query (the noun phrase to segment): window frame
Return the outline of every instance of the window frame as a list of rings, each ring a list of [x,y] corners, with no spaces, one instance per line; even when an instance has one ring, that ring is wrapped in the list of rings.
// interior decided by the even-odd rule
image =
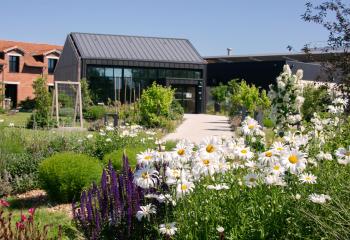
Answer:
[[[18,55],[13,54],[9,54],[9,72],[12,73],[19,73],[20,67],[20,56]],[[14,58],[17,60],[15,61],[11,60]],[[13,65],[16,64],[15,66]]]

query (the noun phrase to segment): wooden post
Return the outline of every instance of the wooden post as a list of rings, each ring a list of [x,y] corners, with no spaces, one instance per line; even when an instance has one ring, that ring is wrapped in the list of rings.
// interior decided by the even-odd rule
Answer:
[[[79,103],[80,119],[80,127],[83,128],[83,121],[82,106],[82,100],[81,89],[81,85],[79,81],[78,90],[79,88],[78,94],[79,92]]]
[[[56,94],[55,94],[56,110],[56,117],[57,125],[59,128],[59,113],[58,98],[58,84],[59,83],[55,82],[55,90]]]

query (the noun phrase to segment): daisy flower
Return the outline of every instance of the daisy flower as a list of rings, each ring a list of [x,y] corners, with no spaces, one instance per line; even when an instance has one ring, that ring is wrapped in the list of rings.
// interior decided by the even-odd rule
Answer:
[[[236,155],[240,158],[245,159],[250,159],[254,157],[254,153],[250,151],[249,147],[238,147],[236,151]]]
[[[137,170],[134,175],[134,183],[138,186],[145,189],[148,189],[152,187],[155,187],[157,183],[159,177],[158,176],[158,171],[155,170],[147,166],[146,166]]]
[[[265,177],[265,182],[268,186],[269,185],[286,186],[286,182],[284,180],[281,176],[272,174],[273,175],[269,175]]]
[[[259,161],[266,165],[270,163],[274,162],[278,159],[277,154],[275,154],[273,150],[269,150],[265,152],[264,152],[259,155]]]
[[[229,189],[229,186],[228,185],[224,183],[224,184],[209,185],[208,184],[207,189],[214,190],[225,190]]]
[[[184,181],[178,184],[176,189],[177,193],[177,197],[179,198],[193,191],[194,185],[192,182],[188,181],[184,180],[186,181]]]
[[[306,183],[315,184],[316,182],[317,177],[314,175],[310,173],[304,173],[306,174],[301,174],[299,177],[299,181],[303,182],[301,183]]]
[[[242,131],[244,135],[253,135],[256,131],[260,129],[261,127],[256,120],[248,116],[247,116],[245,120],[243,121],[242,126]]]
[[[156,213],[156,209],[154,205],[150,204],[147,205],[143,206],[140,206],[140,210],[136,212],[136,218],[137,218],[139,222],[140,220],[141,222],[142,218],[146,218],[149,222],[150,220],[150,214],[154,214]]]
[[[215,137],[211,137],[203,140],[200,144],[200,152],[203,152],[209,154],[217,154],[219,151],[221,147],[217,138]]]
[[[310,195],[309,196],[309,200],[314,203],[322,204],[326,203],[326,202],[331,200],[331,197],[328,195],[322,194],[318,194],[314,193]]]
[[[140,153],[141,154],[137,154],[137,163],[140,165],[149,165],[149,164],[154,162],[154,158],[156,156],[154,156],[155,154],[153,150],[148,149],[148,150],[145,151]]]
[[[275,175],[279,175],[284,174],[285,170],[285,168],[278,162],[276,162],[272,164],[270,168],[270,171],[269,172]]]
[[[247,186],[251,188],[252,187],[254,187],[258,185],[258,175],[257,175],[253,173],[249,173],[251,174],[247,174],[244,178],[246,185]]]
[[[218,161],[214,156],[210,156],[210,154],[202,153],[201,153],[197,159],[196,158],[193,168],[195,173],[196,172],[206,175],[210,175],[212,176],[218,169]]]
[[[282,157],[282,164],[293,174],[295,174],[304,170],[306,166],[306,163],[305,154],[295,149],[294,149],[286,152],[285,153]]]
[[[175,222],[171,222],[173,223],[168,223],[159,225],[159,229],[160,233],[167,236],[171,236],[175,235],[176,231],[177,231],[176,224]]]
[[[275,154],[280,155],[284,153],[285,150],[286,152],[287,148],[282,142],[274,142],[272,145],[272,149],[271,149]]]
[[[350,163],[350,147],[349,145],[348,149],[344,148],[338,148],[335,153],[335,154],[337,157],[338,163],[346,165],[349,163]]]

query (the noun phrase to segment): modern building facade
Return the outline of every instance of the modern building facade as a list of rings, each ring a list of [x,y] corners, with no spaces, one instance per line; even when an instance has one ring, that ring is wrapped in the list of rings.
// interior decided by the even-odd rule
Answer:
[[[53,74],[57,63],[61,53],[62,47],[57,45],[41,44],[22,42],[0,40],[0,83],[5,85],[5,98],[11,100],[11,107],[15,107],[23,100],[34,97],[32,84],[35,79],[41,76],[47,76],[49,86],[53,86]]]
[[[208,62],[207,71],[207,87],[215,86],[221,83],[225,84],[232,79],[243,79],[249,83],[252,83],[264,89],[268,89],[269,85],[275,82],[276,78],[283,70],[283,65],[288,64],[291,68],[292,72],[296,72],[298,69],[302,69],[304,72],[303,80],[312,82],[316,81],[318,82],[327,80],[327,76],[322,70],[322,66],[321,62],[324,62],[328,55],[320,52],[311,54],[299,53],[271,54],[261,55],[230,55],[206,57],[203,58]]]
[[[88,81],[92,97],[95,103],[107,103],[111,101],[118,101],[122,103],[130,103],[136,101],[141,95],[143,90],[154,82],[167,86],[172,86],[175,90],[175,97],[182,105],[187,113],[201,113],[205,111],[206,64],[205,60],[201,56],[187,39],[132,36],[101,34],[79,33],[70,33],[67,37],[60,60],[58,62],[55,73],[55,81],[79,81],[85,77]]]

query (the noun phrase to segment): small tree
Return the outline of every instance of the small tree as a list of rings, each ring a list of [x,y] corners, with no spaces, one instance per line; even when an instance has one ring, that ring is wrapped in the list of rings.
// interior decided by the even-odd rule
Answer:
[[[27,125],[29,128],[33,128],[34,126],[41,127],[45,127],[49,125],[50,119],[50,115],[51,99],[50,94],[48,90],[47,83],[47,79],[43,77],[39,77],[34,81],[33,86],[35,97],[35,112],[32,114],[30,119]]]
[[[170,119],[171,107],[172,102],[174,98],[174,90],[168,87],[164,87],[155,83],[143,92],[140,101],[140,107],[141,119],[142,123],[149,127],[157,127],[162,126],[167,123],[165,122]]]
[[[230,94],[231,114],[233,115],[243,109],[247,111],[249,115],[253,117],[255,112],[261,110],[265,110],[270,106],[270,102],[266,94],[265,90],[260,91],[255,85],[249,85],[243,80],[239,83],[235,80],[229,81],[230,90]]]
[[[221,110],[221,104],[225,101],[227,97],[227,93],[228,87],[227,85],[223,85],[221,82],[220,85],[215,87],[211,89],[211,93],[214,101],[215,101],[215,111],[218,112]]]
[[[83,110],[87,109],[88,107],[92,105],[93,101],[92,103],[91,95],[88,82],[87,81],[84,77],[80,82],[81,84],[81,92],[82,100]]]

